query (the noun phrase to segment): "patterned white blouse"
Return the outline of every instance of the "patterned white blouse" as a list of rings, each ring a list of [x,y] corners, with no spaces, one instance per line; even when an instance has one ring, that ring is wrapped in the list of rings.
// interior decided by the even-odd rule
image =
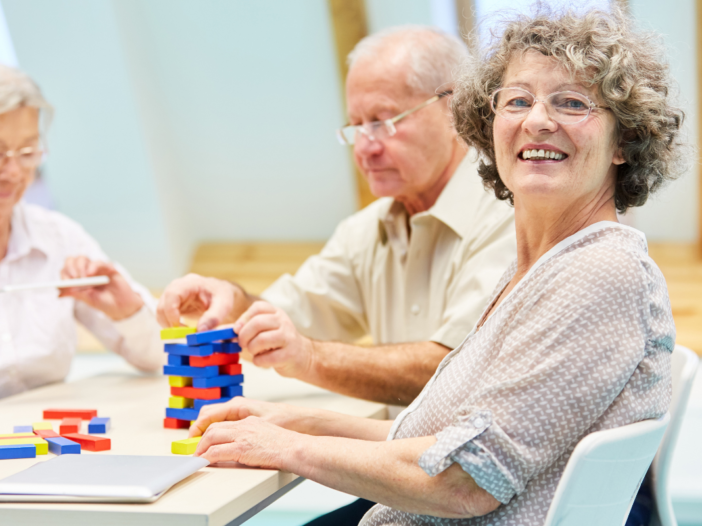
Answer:
[[[671,398],[670,358],[676,336],[666,285],[661,272],[647,254],[646,239],[641,232],[614,222],[599,222],[562,241],[537,262],[476,332],[475,327],[462,344],[445,358],[419,397],[396,420],[387,440],[436,435],[437,442],[423,453],[418,464],[432,477],[456,462],[482,487],[502,503],[494,512],[472,519],[447,519],[411,514],[380,505],[373,507],[360,523],[365,526],[427,524],[485,526],[541,526],[565,466],[577,442],[589,433],[658,417],[666,412]],[[516,272],[516,260],[503,276],[492,297],[491,305]]]

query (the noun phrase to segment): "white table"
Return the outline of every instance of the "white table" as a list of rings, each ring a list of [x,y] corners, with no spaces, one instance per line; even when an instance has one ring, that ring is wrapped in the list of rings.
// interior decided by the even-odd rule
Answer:
[[[55,524],[76,526],[85,525],[195,525],[212,526],[241,524],[305,479],[281,471],[224,467],[206,467],[175,486],[156,502],[149,504],[100,504],[0,503],[0,524],[44,525]],[[65,384],[56,384],[0,400],[0,433],[11,433],[13,425],[23,425],[42,420],[43,408],[97,408],[99,416],[111,416],[112,426],[107,435],[112,439],[112,451],[85,454],[170,455],[171,441],[187,438],[187,430],[164,429],[162,425],[170,389],[165,377],[140,376],[125,370]],[[261,370],[244,363],[245,395],[253,398],[279,400],[294,404],[328,409],[352,415],[374,418],[386,418],[386,406],[337,395],[291,380],[278,377],[274,372]],[[0,479],[54,456],[50,453],[35,459],[0,460]],[[86,423],[81,432],[88,432]]]

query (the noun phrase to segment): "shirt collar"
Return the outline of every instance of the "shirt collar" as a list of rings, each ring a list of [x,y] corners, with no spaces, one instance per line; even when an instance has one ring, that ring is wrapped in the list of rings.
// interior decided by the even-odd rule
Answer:
[[[22,200],[13,207],[11,222],[11,230],[8,245],[7,260],[16,259],[25,256],[31,252],[31,250],[36,249],[46,255],[50,252],[44,239],[34,233],[28,217],[26,203]]]
[[[477,173],[478,162],[472,160],[476,155],[475,150],[471,149],[456,169],[434,205],[428,210],[415,215],[412,219],[424,216],[433,216],[450,228],[461,238],[467,235],[472,229],[474,216],[485,191],[481,179]],[[387,242],[389,233],[387,229],[389,224],[395,224],[399,216],[404,217],[406,212],[401,202],[389,201],[385,209],[380,211],[379,230],[383,244]]]

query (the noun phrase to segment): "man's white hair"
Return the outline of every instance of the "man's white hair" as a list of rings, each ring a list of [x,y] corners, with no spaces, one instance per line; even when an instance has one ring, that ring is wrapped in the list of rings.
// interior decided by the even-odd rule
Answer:
[[[347,62],[350,70],[359,61],[367,58],[374,59],[389,54],[393,63],[404,63],[408,64],[407,84],[413,92],[431,94],[439,92],[452,84],[456,73],[469,54],[469,50],[463,41],[432,26],[407,25],[388,28],[368,36],[361,40],[348,55]]]
[[[44,132],[48,126],[53,115],[53,108],[44,97],[38,85],[25,73],[17,69],[9,67],[4,65],[0,65],[0,114],[8,112],[24,106],[37,108],[42,116]]]

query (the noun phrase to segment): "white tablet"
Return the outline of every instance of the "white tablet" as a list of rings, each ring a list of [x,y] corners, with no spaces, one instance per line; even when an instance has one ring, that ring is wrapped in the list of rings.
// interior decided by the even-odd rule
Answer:
[[[144,503],[156,501],[170,487],[209,464],[207,460],[200,457],[182,456],[85,455],[66,454],[36,464],[25,470],[0,480],[0,502],[119,502]]]

